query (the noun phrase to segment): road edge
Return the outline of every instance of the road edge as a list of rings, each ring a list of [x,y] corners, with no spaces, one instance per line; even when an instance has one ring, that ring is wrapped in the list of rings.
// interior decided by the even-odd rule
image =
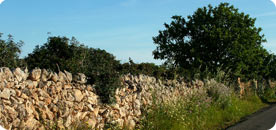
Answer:
[[[272,102],[274,103],[268,103],[269,106],[264,107],[251,114],[241,118],[240,121],[236,122],[236,123],[225,128],[225,130],[229,129],[230,128],[240,124],[245,121],[251,118],[252,117],[253,117],[259,114],[272,108],[272,107],[276,107],[276,102]]]

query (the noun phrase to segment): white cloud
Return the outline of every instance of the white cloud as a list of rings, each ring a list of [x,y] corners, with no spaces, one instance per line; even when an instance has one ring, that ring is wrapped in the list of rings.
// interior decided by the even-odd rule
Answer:
[[[276,0],[271,0],[274,4],[276,8]]]
[[[5,1],[4,0],[0,0],[0,4],[3,4],[1,3]]]

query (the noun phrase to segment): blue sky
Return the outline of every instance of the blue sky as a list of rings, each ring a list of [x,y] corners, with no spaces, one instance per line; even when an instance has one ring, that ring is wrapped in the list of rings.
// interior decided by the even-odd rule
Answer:
[[[0,32],[4,33],[4,36],[11,33],[16,41],[20,40],[24,41],[23,51],[21,57],[27,56],[28,52],[30,54],[36,45],[43,45],[47,40],[48,35],[47,32],[51,32],[51,36],[58,36],[75,37],[82,43],[90,47],[103,49],[115,55],[117,59],[127,63],[129,56],[136,62],[153,62],[159,64],[163,61],[153,60],[152,51],[157,47],[153,44],[152,37],[158,35],[158,31],[164,29],[164,22],[170,23],[172,15],[180,15],[184,16],[191,15],[198,8],[211,4],[215,6],[222,2],[228,2],[233,5],[241,11],[246,13],[253,17],[257,17],[256,26],[263,28],[263,32],[268,42],[263,45],[272,52],[276,52],[276,6],[269,0],[5,0],[0,6]]]

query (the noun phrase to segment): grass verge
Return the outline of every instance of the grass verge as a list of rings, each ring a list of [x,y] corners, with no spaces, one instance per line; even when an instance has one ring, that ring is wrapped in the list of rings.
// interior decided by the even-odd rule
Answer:
[[[224,129],[229,126],[232,125],[241,120],[241,118],[251,114],[264,107],[267,106],[257,95],[253,94],[249,94],[240,99],[236,94],[232,93],[227,96],[223,95],[224,93],[217,91],[215,87],[215,93],[207,94],[193,95],[188,99],[179,99],[176,103],[170,104],[154,104],[151,110],[146,114],[142,120],[140,129],[151,130],[205,130],[209,129],[211,130],[220,129]],[[209,93],[208,88],[206,93]],[[221,87],[220,85],[216,87]]]

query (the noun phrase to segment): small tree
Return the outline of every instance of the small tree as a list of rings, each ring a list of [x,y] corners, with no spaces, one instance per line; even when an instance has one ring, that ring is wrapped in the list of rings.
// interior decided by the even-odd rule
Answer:
[[[184,68],[190,70],[195,70],[199,69],[201,71],[208,70],[214,74],[218,68],[228,72],[231,68],[232,75],[244,78],[256,78],[260,72],[264,65],[264,60],[263,56],[268,54],[261,44],[266,41],[260,33],[262,29],[255,27],[255,18],[250,18],[248,14],[241,13],[235,8],[227,3],[222,3],[217,7],[210,6],[197,9],[193,15],[188,16],[188,20],[180,16],[172,16],[173,21],[169,24],[165,24],[165,30],[159,31],[159,35],[152,38],[157,47],[153,52],[154,58],[159,59],[166,60],[165,64],[170,64],[175,66]]]
[[[6,40],[2,40],[2,33],[0,33],[0,66],[3,67],[7,67],[14,68],[20,66],[21,62],[20,58],[19,60],[19,55],[21,52],[20,48],[22,47],[23,43],[23,41],[20,41],[16,43],[13,39],[13,37],[12,35],[8,35],[8,39]]]

